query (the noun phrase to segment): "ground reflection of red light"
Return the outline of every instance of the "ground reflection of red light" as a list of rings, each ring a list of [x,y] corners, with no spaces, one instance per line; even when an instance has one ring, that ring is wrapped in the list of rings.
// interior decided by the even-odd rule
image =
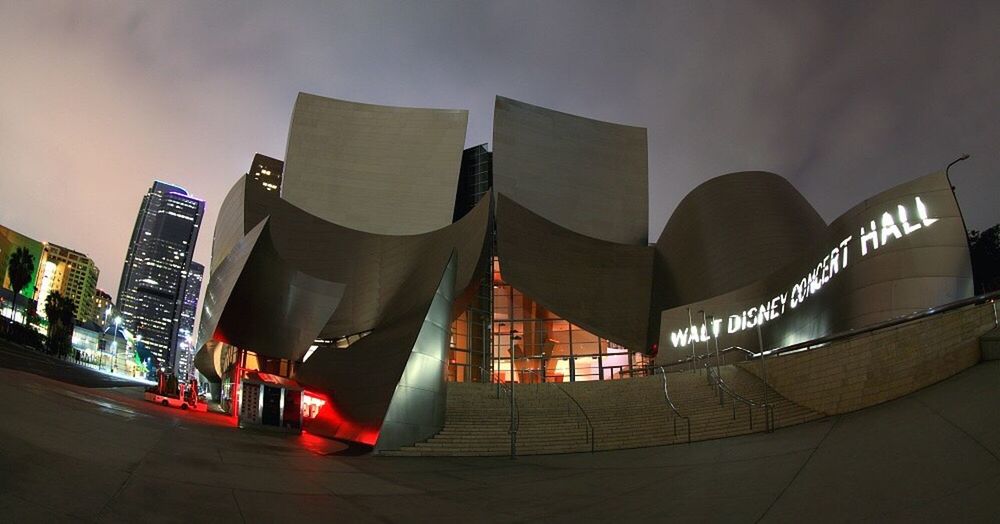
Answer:
[[[323,437],[303,431],[300,435],[300,441],[305,449],[317,454],[324,454],[328,453],[331,447],[331,441]]]

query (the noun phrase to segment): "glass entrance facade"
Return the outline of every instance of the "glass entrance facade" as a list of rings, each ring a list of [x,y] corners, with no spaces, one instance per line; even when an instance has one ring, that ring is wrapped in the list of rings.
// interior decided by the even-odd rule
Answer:
[[[619,379],[647,373],[649,368],[646,357],[587,331],[560,317],[504,281],[501,274],[498,260],[494,257],[492,267],[491,290],[488,311],[470,306],[453,322],[449,380],[482,382],[493,381],[525,383],[586,381]],[[484,300],[473,300],[473,305],[482,304]]]

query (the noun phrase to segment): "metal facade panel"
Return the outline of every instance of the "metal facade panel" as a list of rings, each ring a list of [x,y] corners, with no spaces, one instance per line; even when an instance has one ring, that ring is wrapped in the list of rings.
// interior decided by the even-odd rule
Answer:
[[[281,193],[282,198],[306,211],[333,223],[359,231],[382,234],[405,235],[424,233],[450,225],[454,210],[455,192],[465,138],[468,115],[466,110],[406,108],[356,103],[300,93],[296,101],[290,125]]]
[[[245,192],[247,181],[246,177],[241,177],[228,192],[219,209],[213,234],[213,239],[210,272],[214,272],[233,248],[244,236],[246,232],[244,211]]]
[[[646,129],[588,119],[497,96],[494,115],[494,132],[493,171],[495,190],[550,221],[577,233],[609,242],[646,246],[648,242],[648,186]]]
[[[949,182],[943,172],[931,174],[892,188],[864,201],[839,217],[811,245],[767,276],[736,290],[662,312],[659,339],[661,349],[659,359],[664,362],[690,354],[690,348],[674,348],[672,335],[688,326],[688,310],[695,318],[694,324],[699,332],[702,323],[699,311],[725,319],[721,327],[720,346],[739,345],[754,349],[758,348],[756,327],[729,332],[730,317],[778,298],[779,315],[761,325],[765,348],[780,347],[864,326],[971,296],[973,291],[967,240],[959,209]],[[838,269],[835,274],[830,266],[817,272],[822,279],[825,270],[829,278],[819,286],[801,285],[817,267],[822,267],[834,248],[838,248]],[[795,307],[791,305],[797,290],[811,289]],[[919,215],[922,206],[930,222],[923,221]],[[787,304],[781,309],[781,294],[787,295]],[[874,220],[878,246],[871,233]],[[863,252],[861,238],[868,238]]]
[[[644,349],[646,342],[654,248],[646,246],[623,245],[596,239],[574,232],[551,222],[501,194],[497,199],[496,214],[498,255],[504,280],[553,312],[590,332],[634,350]]]
[[[455,297],[456,264],[454,257],[449,260],[419,332],[384,418],[375,450],[391,450],[430,438],[444,427],[445,401],[445,373],[447,368],[450,337],[451,307]]]
[[[824,233],[827,225],[805,198],[782,176],[765,172],[739,172],[716,177],[700,185],[686,195],[672,214],[656,243],[657,267],[654,300],[660,310],[700,300],[734,290],[766,276],[812,246]]]

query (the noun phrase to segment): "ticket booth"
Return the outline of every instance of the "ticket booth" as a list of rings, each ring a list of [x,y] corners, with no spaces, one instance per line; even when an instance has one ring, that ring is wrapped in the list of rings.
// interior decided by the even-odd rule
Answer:
[[[302,422],[302,410],[301,406],[303,389],[296,381],[283,377],[254,370],[244,370],[240,384],[238,418],[239,428],[255,428],[297,433],[301,432]]]

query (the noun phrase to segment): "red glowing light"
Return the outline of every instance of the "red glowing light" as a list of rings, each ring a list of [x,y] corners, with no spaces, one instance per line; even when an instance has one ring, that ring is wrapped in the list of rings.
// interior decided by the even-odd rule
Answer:
[[[301,402],[302,416],[306,419],[315,419],[318,415],[320,410],[327,402],[326,400],[307,391],[303,391]]]

